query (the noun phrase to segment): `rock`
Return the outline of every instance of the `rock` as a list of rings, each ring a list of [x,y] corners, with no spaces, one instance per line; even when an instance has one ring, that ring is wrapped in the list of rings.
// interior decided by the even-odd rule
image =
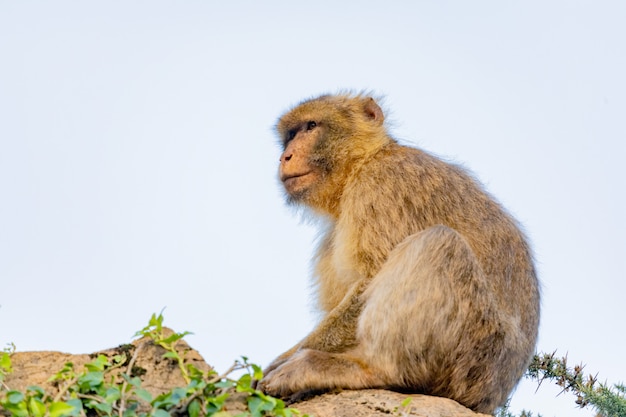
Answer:
[[[5,378],[5,384],[12,389],[23,391],[30,385],[37,385],[49,391],[55,389],[49,378],[61,370],[67,362],[72,362],[77,373],[82,371],[84,365],[92,361],[101,354],[110,358],[120,354],[125,354],[129,363],[134,356],[133,376],[139,376],[142,381],[142,387],[155,396],[176,387],[187,386],[178,368],[177,362],[163,357],[165,350],[146,337],[133,343],[91,354],[69,354],[58,352],[17,352],[12,355],[13,372]],[[325,394],[290,405],[302,412],[317,417],[413,416],[426,417],[484,417],[487,415],[475,413],[454,401],[449,399],[422,395],[412,395],[383,390],[359,390]],[[177,352],[185,357],[186,362],[193,364],[198,370],[207,371],[211,369],[198,352],[193,349],[183,340],[179,340],[176,345]],[[235,394],[228,401],[225,409],[234,415],[245,410],[245,395]],[[411,401],[405,408],[400,404],[410,396]],[[126,370],[128,363],[122,369]]]
[[[405,394],[384,390],[360,390],[356,391],[344,391],[334,394],[324,394],[291,406],[305,413],[318,417],[373,417],[392,416],[447,417],[487,417],[487,415],[474,412],[450,399],[416,394]],[[407,398],[411,398],[410,403],[405,407],[400,406]]]
[[[142,387],[155,396],[169,390],[174,387],[182,387],[187,385],[179,370],[175,360],[164,358],[165,349],[155,344],[148,338],[142,338],[131,343],[91,354],[70,354],[50,351],[32,352],[16,352],[11,357],[13,372],[6,377],[5,384],[13,389],[23,391],[30,385],[40,386],[47,391],[53,389],[53,384],[47,380],[62,369],[67,362],[72,362],[77,373],[82,371],[84,365],[92,361],[101,354],[110,358],[119,354],[126,354],[129,362],[134,354],[136,358],[133,368],[133,376],[140,376],[142,380]],[[187,363],[191,363],[200,370],[207,371],[211,368],[197,351],[193,350],[184,340],[179,340],[176,345],[177,352],[185,357]],[[173,333],[170,329],[164,329],[166,335]]]

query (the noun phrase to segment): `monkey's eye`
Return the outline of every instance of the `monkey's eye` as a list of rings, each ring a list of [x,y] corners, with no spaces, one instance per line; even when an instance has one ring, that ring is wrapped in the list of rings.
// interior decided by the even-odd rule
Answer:
[[[307,123],[306,130],[309,131],[314,129],[317,125],[318,124],[314,121],[308,121]]]
[[[296,134],[297,134],[297,130],[296,129],[292,129],[287,132],[285,143],[289,142],[290,141],[295,138]]]

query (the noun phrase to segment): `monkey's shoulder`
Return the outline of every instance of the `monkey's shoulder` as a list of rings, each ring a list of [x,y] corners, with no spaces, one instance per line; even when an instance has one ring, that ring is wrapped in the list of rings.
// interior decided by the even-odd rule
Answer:
[[[469,196],[473,197],[479,195],[486,197],[482,186],[469,171],[459,165],[448,162],[422,149],[401,145],[394,143],[383,148],[377,153],[364,162],[347,181],[344,194],[348,198],[353,198],[368,203],[367,198],[380,202],[383,195],[392,201],[402,201],[415,203],[422,199],[430,201],[434,198],[446,196],[446,199],[458,199],[467,200]]]

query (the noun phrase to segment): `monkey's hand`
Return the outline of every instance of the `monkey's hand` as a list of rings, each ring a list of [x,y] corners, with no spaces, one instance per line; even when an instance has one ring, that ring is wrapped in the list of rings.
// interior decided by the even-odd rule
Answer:
[[[262,380],[257,383],[257,388],[267,394],[276,397],[287,398],[300,391],[305,390],[306,384],[303,384],[304,378],[300,355],[303,356],[299,352],[285,359],[279,358],[270,365],[265,372]]]
[[[268,375],[292,357],[294,353],[300,349],[300,344],[296,345],[276,358],[268,367],[263,370],[263,375],[266,376]],[[252,387],[256,389],[260,389],[260,381],[254,380],[252,383]]]
[[[252,388],[257,389],[263,391],[261,382],[266,380],[266,376],[270,374],[288,360],[288,356],[287,358],[278,357],[280,358],[275,359],[268,367],[263,370],[263,378],[261,381],[257,380],[253,380],[252,383]]]
[[[328,355],[323,352],[318,352],[308,349],[301,349],[293,355],[281,365],[270,372],[258,383],[258,389],[269,395],[282,398],[287,405],[300,401],[306,400],[312,397],[335,389],[341,385],[334,384],[332,375],[319,372],[318,366],[316,357]],[[343,370],[339,371],[343,374]]]

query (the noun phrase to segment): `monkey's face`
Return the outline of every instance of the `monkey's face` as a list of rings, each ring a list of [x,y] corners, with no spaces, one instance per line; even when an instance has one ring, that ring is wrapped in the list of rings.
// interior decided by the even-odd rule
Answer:
[[[281,140],[283,151],[280,160],[279,177],[287,193],[289,202],[306,204],[313,208],[332,213],[355,166],[377,151],[390,140],[382,126],[384,118],[382,111],[371,97],[323,96],[322,97],[304,102],[280,118],[276,128]]]
[[[308,120],[290,128],[284,134],[284,150],[280,158],[279,177],[289,197],[294,201],[303,201],[315,185],[320,182],[322,175],[322,170],[321,166],[314,164],[311,157],[314,153],[314,149],[320,138],[322,130],[316,121],[312,120]]]

